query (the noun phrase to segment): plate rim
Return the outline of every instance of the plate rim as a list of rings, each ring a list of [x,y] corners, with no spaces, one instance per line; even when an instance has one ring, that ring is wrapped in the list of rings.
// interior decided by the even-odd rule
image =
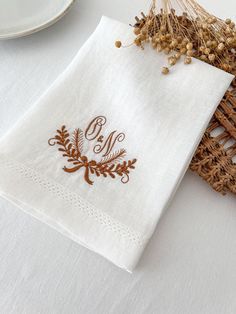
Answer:
[[[54,24],[62,18],[70,9],[76,0],[69,0],[68,3],[68,5],[61,11],[59,11],[59,13],[55,15],[50,19],[49,19],[43,23],[34,27],[30,28],[27,29],[22,31],[9,33],[5,35],[1,35],[0,33],[0,40],[4,40],[17,38],[27,36],[40,31]]]

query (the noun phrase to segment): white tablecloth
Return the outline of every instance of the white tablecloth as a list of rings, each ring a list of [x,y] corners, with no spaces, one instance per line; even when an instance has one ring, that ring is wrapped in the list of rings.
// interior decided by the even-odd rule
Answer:
[[[155,314],[236,314],[236,196],[222,197],[211,190],[206,183],[190,172],[185,177],[171,205],[163,217],[136,271],[131,275],[119,269],[104,259],[66,238],[45,225],[28,216],[4,200],[0,200],[0,313],[48,314],[108,314],[112,313],[117,314]],[[28,37],[9,41],[0,42],[0,135],[4,134],[12,125],[37,99],[69,63],[79,48],[96,26],[102,15],[106,15],[128,23],[143,8],[148,7],[149,1],[101,0],[83,0],[76,2],[69,14],[51,28]],[[227,0],[221,2],[212,0],[204,0],[200,2],[217,15],[235,18],[236,5],[233,1]]]

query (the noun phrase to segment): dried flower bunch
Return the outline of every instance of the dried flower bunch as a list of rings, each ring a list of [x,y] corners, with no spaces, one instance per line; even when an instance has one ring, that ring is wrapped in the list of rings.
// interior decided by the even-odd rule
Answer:
[[[149,43],[158,52],[165,52],[168,56],[168,66],[162,67],[162,73],[167,75],[170,71],[170,67],[175,65],[180,59],[184,59],[184,64],[191,64],[192,56],[230,73],[236,76],[236,30],[234,22],[230,19],[222,20],[210,14],[194,0],[176,0],[177,7],[173,8],[170,0],[163,0],[159,8],[157,5],[157,0],[153,0],[150,10],[148,14],[141,13],[141,18],[135,17],[136,21],[134,29],[135,38],[133,44],[143,49],[145,45]],[[235,161],[236,155],[236,79],[235,77],[229,89],[222,100],[215,113],[194,156],[190,165],[190,169],[196,172],[218,192],[225,194],[229,192],[236,194],[236,165]],[[118,40],[115,44],[117,48],[122,47],[122,43]],[[218,132],[217,137],[212,133]],[[178,16],[177,11],[182,13]]]
[[[168,74],[171,66],[174,66],[184,55],[184,64],[191,64],[192,56],[224,70],[236,74],[235,59],[236,37],[236,30],[235,25],[230,19],[222,20],[210,14],[194,0],[176,0],[177,4],[176,11],[172,6],[170,0],[162,0],[159,8],[157,0],[153,0],[149,13],[146,16],[143,12],[141,18],[136,17],[136,22],[134,26],[134,30],[135,38],[133,44],[143,49],[145,44],[149,44],[158,52],[165,52],[168,56],[168,66],[164,66],[162,70],[162,74]],[[117,40],[115,44],[117,48],[122,47],[122,43]],[[177,10],[182,12],[180,16],[176,12]]]

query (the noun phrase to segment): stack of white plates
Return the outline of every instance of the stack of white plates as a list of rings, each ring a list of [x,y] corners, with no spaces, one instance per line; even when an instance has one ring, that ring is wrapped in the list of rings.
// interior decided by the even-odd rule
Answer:
[[[74,1],[75,0],[0,0],[0,39],[5,39],[18,37],[27,35],[38,31],[49,26],[59,20],[69,9]]]

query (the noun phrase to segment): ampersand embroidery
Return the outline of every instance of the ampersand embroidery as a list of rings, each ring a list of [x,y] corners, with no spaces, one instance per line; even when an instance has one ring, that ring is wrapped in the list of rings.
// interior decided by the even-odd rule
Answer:
[[[105,137],[100,134],[106,122],[106,118],[103,116],[98,116],[90,122],[84,133],[79,127],[73,131],[71,136],[65,125],[56,131],[56,135],[48,140],[48,144],[51,146],[59,145],[58,149],[67,160],[67,161],[72,167],[64,166],[63,170],[68,173],[73,173],[77,171],[84,171],[84,178],[87,183],[91,185],[95,182],[90,177],[101,177],[114,179],[117,177],[121,177],[121,182],[125,184],[125,183],[129,182],[129,175],[131,170],[135,169],[135,164],[138,159],[123,160],[126,155],[126,150],[122,148],[115,151],[113,150],[116,142],[121,142],[125,139],[125,134],[114,131],[109,134],[109,136]],[[101,155],[99,162],[94,159],[89,160],[88,156],[83,153],[84,145],[85,140],[90,141],[97,141],[92,153],[95,154]]]

